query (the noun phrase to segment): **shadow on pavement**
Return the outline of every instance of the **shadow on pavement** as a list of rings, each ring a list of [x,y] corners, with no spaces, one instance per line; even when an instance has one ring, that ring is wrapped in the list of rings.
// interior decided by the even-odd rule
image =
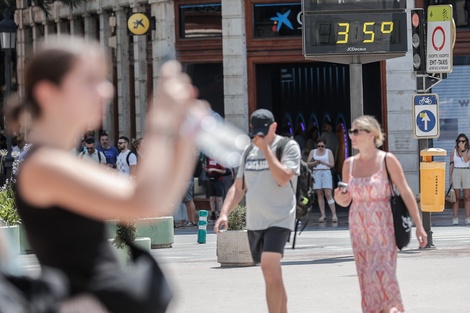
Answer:
[[[354,258],[351,254],[351,256],[344,256],[328,258],[312,260],[308,260],[290,261],[281,262],[282,266],[297,265],[303,265],[324,264],[333,264],[350,262],[354,262]]]

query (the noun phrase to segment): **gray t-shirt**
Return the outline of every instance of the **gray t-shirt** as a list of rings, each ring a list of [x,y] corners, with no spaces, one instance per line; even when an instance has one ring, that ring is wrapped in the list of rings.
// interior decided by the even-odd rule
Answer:
[[[281,187],[277,183],[271,173],[264,155],[255,145],[246,158],[244,153],[237,177],[242,179],[245,175],[247,214],[247,230],[262,230],[273,226],[286,228],[293,230],[295,222],[296,202],[294,189],[296,191],[297,177],[300,173],[300,149],[295,140],[290,140],[284,148],[281,161],[285,168],[290,169],[296,174],[291,180],[294,188],[288,183]],[[277,135],[270,147],[274,154],[276,154],[276,148],[282,137]]]

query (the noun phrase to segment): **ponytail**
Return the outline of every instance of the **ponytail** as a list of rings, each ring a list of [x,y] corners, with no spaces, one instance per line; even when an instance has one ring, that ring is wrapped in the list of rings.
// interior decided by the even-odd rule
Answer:
[[[28,105],[24,98],[22,100],[16,92],[15,94],[11,95],[7,101],[4,110],[4,114],[6,121],[6,127],[10,132],[15,133],[27,133],[27,128],[29,127],[31,119],[30,113],[28,109]]]

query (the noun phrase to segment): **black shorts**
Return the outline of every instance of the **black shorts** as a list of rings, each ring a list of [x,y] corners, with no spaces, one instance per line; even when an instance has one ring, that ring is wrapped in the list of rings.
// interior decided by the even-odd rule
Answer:
[[[209,188],[208,193],[209,197],[214,197],[212,196],[218,197],[222,197],[224,192],[224,185],[223,181],[219,180],[214,180],[216,181],[209,181],[208,188]]]
[[[283,257],[284,249],[285,245],[290,236],[291,230],[289,229],[278,227],[269,227],[268,229],[262,230],[248,230],[248,237],[252,256],[255,263],[261,263],[261,258],[262,252],[275,252],[280,253]]]

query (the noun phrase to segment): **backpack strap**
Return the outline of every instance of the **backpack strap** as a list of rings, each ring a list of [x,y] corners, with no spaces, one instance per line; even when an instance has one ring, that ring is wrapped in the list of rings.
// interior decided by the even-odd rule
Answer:
[[[129,159],[131,154],[136,154],[130,150],[129,151],[129,152],[126,157],[126,162],[129,167],[130,167],[130,164]]]
[[[253,143],[250,143],[245,150],[244,155],[244,167],[246,164],[247,158],[249,154],[254,147]],[[246,186],[245,183],[245,171],[243,172],[242,183],[242,189],[244,190]]]
[[[282,137],[276,148],[276,150],[275,154],[280,163],[281,162],[284,149],[288,142],[293,139],[286,137]],[[293,186],[292,180],[289,180],[289,182],[294,193],[295,196],[296,194],[296,192]]]

